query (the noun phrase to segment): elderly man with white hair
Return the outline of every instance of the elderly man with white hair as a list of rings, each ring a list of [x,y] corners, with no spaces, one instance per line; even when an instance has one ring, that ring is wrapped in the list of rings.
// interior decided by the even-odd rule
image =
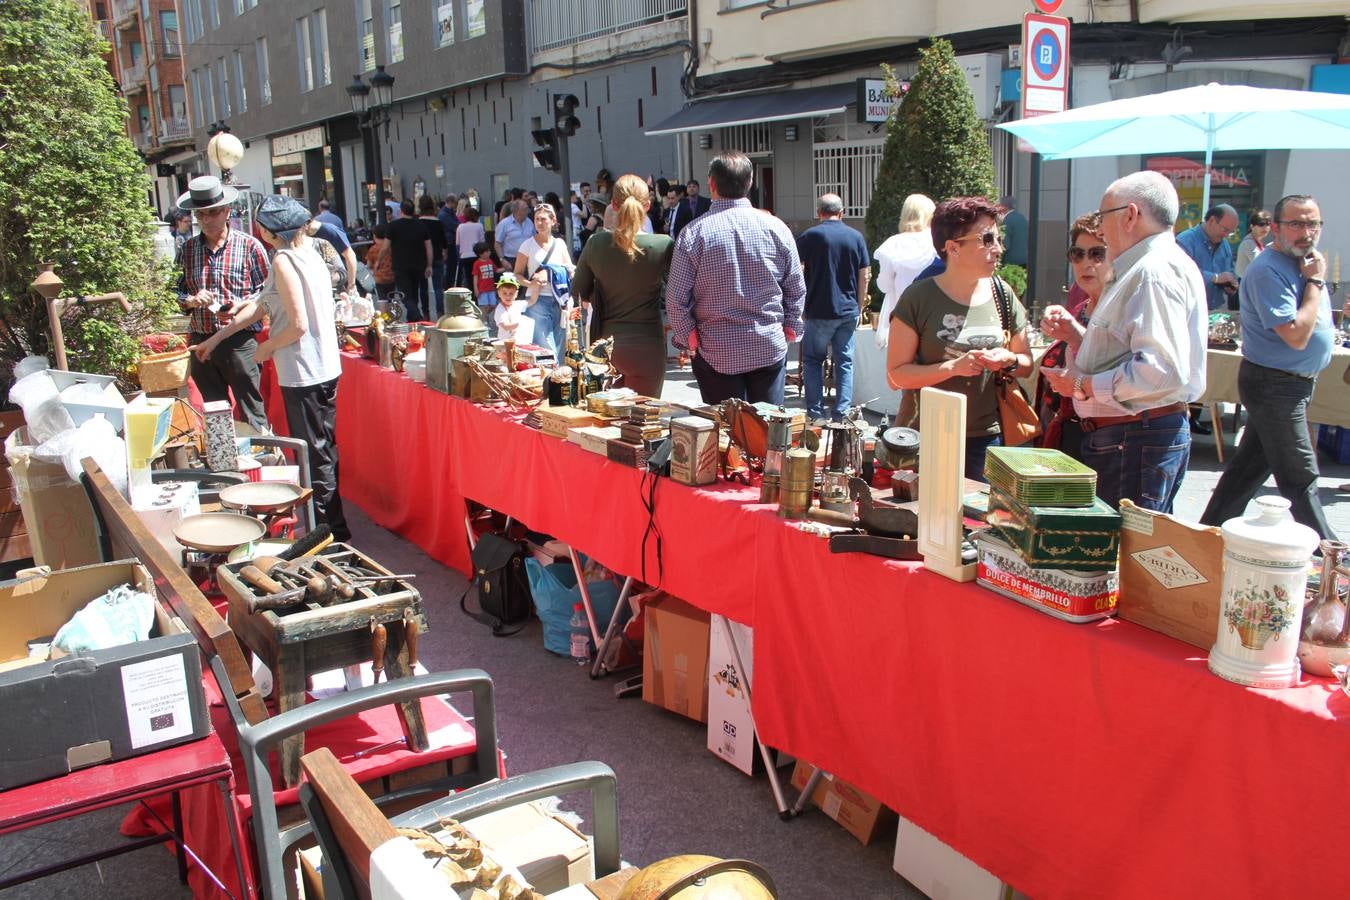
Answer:
[[[1071,398],[1083,425],[1083,461],[1098,472],[1097,495],[1114,506],[1126,497],[1141,507],[1170,512],[1188,464],[1191,438],[1186,406],[1204,392],[1207,339],[1206,287],[1192,259],[1178,246],[1172,231],[1180,207],[1175,188],[1163,174],[1145,171],[1124,177],[1109,185],[1097,213],[1116,277],[1097,305],[1085,330],[1060,306],[1047,309],[1043,327],[1049,334],[1066,336],[1073,350],[1070,363],[1063,369],[1042,371],[1058,393]]]

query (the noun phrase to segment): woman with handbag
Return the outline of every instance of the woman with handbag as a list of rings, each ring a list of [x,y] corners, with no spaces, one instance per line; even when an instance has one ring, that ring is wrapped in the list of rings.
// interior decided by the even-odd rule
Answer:
[[[514,265],[514,272],[518,278],[539,286],[530,292],[532,297],[524,314],[535,322],[534,334],[536,343],[554,351],[556,360],[561,361],[563,352],[566,348],[566,313],[570,308],[570,297],[565,298],[567,310],[559,301],[550,266],[561,266],[570,277],[575,269],[565,240],[554,236],[552,231],[557,220],[554,208],[545,202],[535,206],[534,217],[535,234],[520,245]]]
[[[985,451],[990,445],[1024,443],[1037,433],[1036,417],[1015,379],[1030,373],[1032,365],[1026,334],[1026,312],[1009,287],[994,275],[1002,250],[998,219],[1002,209],[981,197],[963,197],[946,201],[936,208],[931,224],[934,248],[947,267],[940,275],[913,283],[901,296],[889,324],[887,367],[889,385],[904,390],[897,425],[917,423],[917,399],[920,388],[932,386],[967,396],[966,477],[983,480]]]
[[[1046,308],[1041,325],[1042,334],[1055,341],[1041,359],[1041,368],[1059,368],[1067,365],[1067,356],[1078,348],[1090,317],[1112,276],[1112,267],[1109,261],[1099,219],[1091,215],[1084,215],[1075,220],[1070,229],[1070,245],[1067,256],[1074,274],[1074,284],[1063,306],[1055,305]],[[1035,405],[1043,429],[1036,446],[1059,449],[1076,459],[1081,459],[1081,426],[1071,398],[1064,397],[1053,390],[1044,376],[1038,376]]]

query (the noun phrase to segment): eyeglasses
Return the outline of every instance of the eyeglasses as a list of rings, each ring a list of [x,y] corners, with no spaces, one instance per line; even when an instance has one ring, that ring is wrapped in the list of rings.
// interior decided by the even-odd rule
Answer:
[[[1100,209],[1090,214],[1093,219],[1100,220],[1104,215],[1125,210],[1130,208],[1131,204],[1126,204],[1108,209]]]
[[[968,235],[961,238],[951,239],[953,242],[960,243],[973,240],[979,240],[984,248],[988,248],[993,246],[997,243],[1001,243],[1001,238],[997,229],[990,229],[978,235]]]
[[[1324,223],[1323,220],[1275,220],[1277,225],[1278,224],[1306,231],[1316,231],[1321,229]]]
[[[1093,263],[1103,263],[1107,257],[1107,247],[1098,245],[1087,248],[1076,246],[1069,248],[1066,255],[1069,261],[1080,264],[1086,257]]]

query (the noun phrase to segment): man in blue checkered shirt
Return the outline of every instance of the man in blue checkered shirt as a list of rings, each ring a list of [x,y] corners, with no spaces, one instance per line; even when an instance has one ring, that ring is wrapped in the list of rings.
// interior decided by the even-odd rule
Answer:
[[[805,285],[794,237],[783,221],[753,207],[747,198],[754,170],[748,156],[730,150],[714,158],[709,165],[709,187],[713,198],[709,211],[683,228],[677,241],[666,291],[667,312],[675,345],[693,353],[693,370],[705,403],[714,404],[730,398],[782,404],[787,348],[802,334]]]

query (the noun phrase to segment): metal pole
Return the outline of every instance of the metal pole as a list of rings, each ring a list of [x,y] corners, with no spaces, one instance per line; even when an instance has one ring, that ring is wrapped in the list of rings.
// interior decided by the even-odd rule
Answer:
[[[379,130],[381,121],[388,113],[381,109],[377,120],[376,114],[372,112],[372,137],[373,153],[376,169],[375,176],[378,223],[387,226],[389,213],[388,208],[385,202],[383,186],[381,142]]]
[[[1041,186],[1042,156],[1038,153],[1033,153],[1031,159],[1030,205],[1028,224],[1027,287],[1023,301],[1028,311],[1040,309],[1037,299],[1038,243],[1038,235],[1041,204]]]
[[[575,245],[576,236],[573,232],[570,195],[570,167],[568,147],[569,139],[566,135],[560,134],[555,130],[557,137],[559,167],[562,181],[562,192],[559,197],[566,206],[565,215],[563,210],[559,210],[558,214],[561,219],[569,253]]]

